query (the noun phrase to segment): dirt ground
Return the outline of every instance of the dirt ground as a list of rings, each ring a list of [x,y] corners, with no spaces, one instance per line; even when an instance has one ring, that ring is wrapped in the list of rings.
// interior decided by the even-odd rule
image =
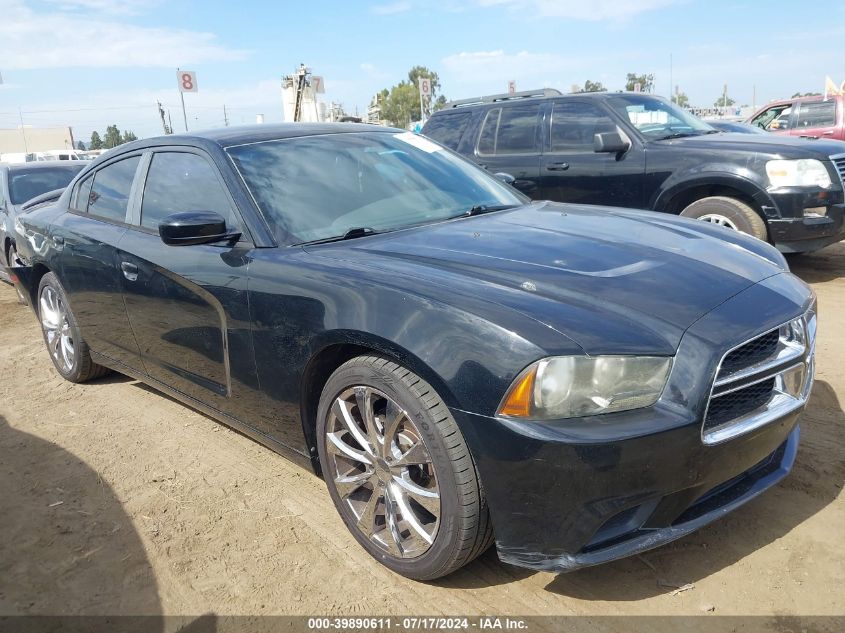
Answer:
[[[845,461],[842,400],[845,394],[845,243],[791,261],[794,271],[813,286],[820,300],[817,379],[802,425],[802,442],[794,472],[776,488],[720,521],[684,539],[641,556],[565,575],[531,572],[499,563],[493,548],[470,566],[439,582],[419,583],[401,578],[372,561],[345,530],[320,479],[247,438],[133,380],[116,375],[85,386],[64,382],[52,368],[33,314],[16,303],[14,289],[0,283],[0,614],[403,614],[686,615],[765,614],[769,616],[845,614]]]

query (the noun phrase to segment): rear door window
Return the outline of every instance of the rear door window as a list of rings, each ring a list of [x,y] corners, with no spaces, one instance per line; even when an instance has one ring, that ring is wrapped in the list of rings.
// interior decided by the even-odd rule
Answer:
[[[462,113],[451,114],[432,117],[425,126],[424,134],[434,140],[453,150],[457,150],[461,139],[470,121],[472,116],[470,112],[460,112]]]
[[[833,99],[828,101],[808,102],[800,103],[798,109],[796,129],[806,128],[833,127],[836,123],[836,103]]]
[[[95,174],[93,184],[89,198],[88,213],[104,219],[121,222],[125,222],[131,188],[141,157],[134,156],[108,165],[99,170]]]
[[[527,154],[538,153],[537,133],[539,121],[540,104],[536,103],[490,109],[485,117],[476,152],[481,155],[520,154]]]

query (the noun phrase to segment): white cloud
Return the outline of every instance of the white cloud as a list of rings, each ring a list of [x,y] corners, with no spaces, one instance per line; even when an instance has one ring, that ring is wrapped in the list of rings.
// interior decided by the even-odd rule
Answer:
[[[631,18],[639,14],[677,4],[679,0],[516,0],[476,0],[481,7],[491,7],[500,6],[524,12],[528,15],[538,15],[544,17],[551,17],[568,18],[573,20],[596,21],[614,20],[621,21]]]
[[[160,4],[162,0],[45,0],[50,4],[64,10],[85,10],[109,14],[124,15],[133,15]]]
[[[401,13],[409,11],[412,7],[411,2],[404,0],[399,0],[399,1],[387,4],[375,5],[370,8],[371,13],[378,15],[389,15]]]
[[[172,67],[214,61],[227,61],[242,60],[248,55],[247,51],[229,48],[217,42],[216,34],[168,28],[138,26],[112,19],[102,19],[79,13],[54,12],[37,14],[20,0],[2,0],[0,4],[0,58],[5,69],[67,68],[72,67]],[[71,0],[78,5],[106,4],[97,0]],[[123,6],[140,6],[145,0],[117,3]],[[70,39],[56,34],[73,34]]]
[[[555,74],[573,67],[574,63],[572,58],[555,54],[527,52],[507,53],[501,49],[492,51],[463,52],[445,57],[441,60],[444,71],[452,81],[469,82],[485,82],[491,79],[499,80],[505,88],[507,80],[515,78],[531,78],[536,79],[540,76]],[[537,86],[525,86],[525,88],[533,88]]]

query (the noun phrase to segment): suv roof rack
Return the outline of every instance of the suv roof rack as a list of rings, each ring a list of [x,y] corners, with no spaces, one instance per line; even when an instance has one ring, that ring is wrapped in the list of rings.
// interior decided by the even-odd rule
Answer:
[[[563,95],[559,90],[551,88],[544,88],[542,89],[482,96],[479,97],[450,101],[443,105],[443,109],[464,107],[473,105],[531,98],[557,96]]]

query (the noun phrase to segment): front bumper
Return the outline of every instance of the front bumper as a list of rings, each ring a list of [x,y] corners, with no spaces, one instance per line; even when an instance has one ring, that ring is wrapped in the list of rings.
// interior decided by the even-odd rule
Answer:
[[[770,240],[781,251],[787,253],[811,252],[845,239],[845,225],[843,221],[845,214],[845,205],[841,191],[828,192],[822,191],[809,193],[804,191],[783,190],[771,193],[771,200],[774,206],[764,206],[763,210],[768,223]],[[813,215],[805,216],[805,209],[824,209],[824,215],[818,216]]]
[[[673,370],[660,401],[654,407],[575,420],[536,422],[484,416],[457,410],[453,412],[474,457],[490,509],[499,556],[503,561],[535,569],[563,572],[635,554],[684,536],[752,499],[784,477],[794,462],[799,436],[797,424],[803,405],[719,444],[704,443],[702,424],[716,371],[724,354],[730,349],[807,311],[813,300],[810,290],[791,274],[776,275],[745,290],[700,319],[685,334],[676,355]]]

